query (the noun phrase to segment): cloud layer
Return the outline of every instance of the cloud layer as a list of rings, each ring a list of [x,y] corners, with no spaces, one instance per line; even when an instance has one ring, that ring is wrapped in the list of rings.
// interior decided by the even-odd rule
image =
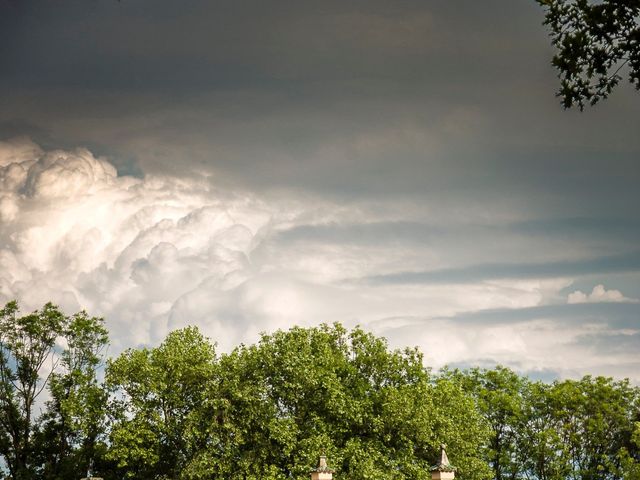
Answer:
[[[245,191],[215,189],[215,177],[180,179],[164,175],[121,176],[107,159],[94,156],[88,149],[45,150],[25,137],[0,143],[0,301],[17,298],[28,311],[51,299],[70,311],[81,309],[106,317],[113,339],[113,354],[129,346],[158,343],[169,330],[195,323],[226,350],[241,342],[255,341],[261,331],[333,321],[361,325],[389,338],[392,346],[419,345],[431,366],[505,363],[523,371],[549,375],[576,375],[587,372],[629,376],[639,381],[637,304],[626,303],[627,310],[568,310],[566,291],[578,275],[589,275],[589,268],[608,261],[583,259],[584,267],[563,269],[557,258],[566,254],[549,248],[530,255],[538,267],[474,267],[482,257],[495,258],[497,249],[506,262],[522,258],[522,251],[530,249],[530,235],[522,233],[523,224],[488,226],[443,221],[441,213],[427,219],[422,211],[400,204],[383,209],[369,203],[342,204],[290,194],[260,198]],[[568,304],[603,301],[630,302],[620,291],[597,285],[589,296],[578,290],[568,294]],[[532,242],[555,247],[560,239],[536,237]],[[587,242],[573,253],[585,258],[592,249]],[[410,270],[419,270],[410,282],[398,280]],[[593,275],[612,270],[593,268]],[[437,272],[456,271],[455,278]],[[601,353],[602,345],[609,345],[606,355]]]

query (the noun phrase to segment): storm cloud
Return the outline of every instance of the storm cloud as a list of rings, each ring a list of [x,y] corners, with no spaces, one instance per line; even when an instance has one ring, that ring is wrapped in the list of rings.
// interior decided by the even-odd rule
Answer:
[[[604,103],[584,113],[561,110],[554,95],[557,82],[549,62],[552,54],[537,3],[503,0],[446,2],[381,0],[353,1],[177,1],[169,0],[84,1],[0,1],[0,301],[18,298],[26,310],[52,299],[70,311],[82,308],[107,318],[116,352],[127,346],[156,343],[171,329],[195,323],[224,348],[256,339],[260,331],[332,321],[365,325],[397,346],[419,344],[432,366],[504,363],[545,378],[595,372],[638,379],[638,302],[640,295],[640,178],[637,92],[623,85]]]

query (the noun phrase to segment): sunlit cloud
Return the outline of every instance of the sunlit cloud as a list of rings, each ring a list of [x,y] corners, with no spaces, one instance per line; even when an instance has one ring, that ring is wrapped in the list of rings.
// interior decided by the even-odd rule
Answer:
[[[634,311],[601,308],[607,305],[636,308],[621,292],[598,286],[588,295],[577,290],[566,295],[575,275],[604,271],[624,261],[618,258],[541,262],[558,257],[553,247],[535,251],[543,266],[519,263],[484,264],[479,269],[477,257],[502,255],[512,262],[535,245],[555,246],[555,241],[521,235],[522,225],[501,224],[496,227],[447,219],[441,210],[431,217],[400,204],[381,209],[373,203],[340,203],[317,197],[304,197],[293,191],[270,197],[240,189],[216,188],[215,176],[184,178],[155,174],[134,177],[119,175],[111,162],[85,148],[46,150],[25,137],[0,143],[0,301],[17,298],[25,310],[36,309],[49,299],[71,312],[81,309],[105,317],[112,336],[112,355],[129,346],[157,344],[170,330],[196,324],[226,352],[241,342],[255,342],[261,333],[298,325],[306,326],[338,321],[350,326],[360,325],[388,338],[393,346],[419,345],[430,366],[504,363],[524,371],[543,371],[566,377],[590,371],[632,376],[638,357],[633,345],[638,334],[629,321]],[[621,337],[625,346],[605,355],[593,355],[593,345]],[[402,274],[418,267],[422,273]]]

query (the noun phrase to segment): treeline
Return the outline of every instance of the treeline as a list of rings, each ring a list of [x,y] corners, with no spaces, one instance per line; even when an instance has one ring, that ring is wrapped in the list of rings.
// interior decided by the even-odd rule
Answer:
[[[127,350],[117,358],[103,361],[109,337],[102,321],[83,312],[68,316],[51,304],[22,317],[14,301],[0,310],[0,479],[80,479],[90,470],[94,475],[110,479],[306,479],[321,452],[327,455],[338,479],[428,479],[441,443],[445,443],[460,480],[640,479],[640,390],[626,382],[601,377],[547,384],[528,380],[505,368],[432,371],[425,367],[418,349],[390,350],[385,340],[357,328],[349,332],[338,324],[309,328],[295,328],[263,336],[256,345],[241,345],[229,354],[217,354],[213,343],[192,327],[172,332],[159,347]]]

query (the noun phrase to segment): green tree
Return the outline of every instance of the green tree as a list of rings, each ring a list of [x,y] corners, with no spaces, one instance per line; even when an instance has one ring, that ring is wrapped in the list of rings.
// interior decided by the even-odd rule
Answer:
[[[460,472],[467,479],[489,478],[489,469],[480,456],[487,431],[470,398],[454,381],[434,378],[423,365],[422,355],[415,349],[390,351],[385,341],[359,329],[348,332],[338,324],[313,328],[295,328],[264,336],[257,345],[240,347],[220,360],[220,382],[208,398],[213,401],[219,442],[210,446],[203,454],[210,469],[197,473],[195,469],[191,478],[268,479],[306,479],[320,452],[325,452],[341,478],[358,479],[430,479],[429,467],[437,456],[439,443],[446,442]]]
[[[201,408],[206,402],[207,391],[215,381],[216,361],[214,346],[193,327],[171,332],[160,346],[152,349],[129,350],[107,364],[107,382],[113,393],[111,406],[114,422],[110,434],[111,447],[107,457],[117,463],[118,470],[128,478],[144,479],[179,478],[190,462],[209,440],[207,429],[208,418],[202,414]]]
[[[97,461],[98,470],[106,448],[103,437],[107,429],[106,418],[107,391],[98,379],[97,370],[102,365],[104,352],[108,342],[108,333],[101,319],[88,316],[86,312],[80,312],[69,318],[63,333],[67,343],[66,347],[60,356],[60,368],[52,373],[49,383],[51,398],[47,403],[47,408],[41,420],[37,438],[36,450],[40,457],[38,478],[51,479],[68,479],[88,470]]]
[[[523,477],[524,469],[518,459],[518,450],[521,440],[520,427],[525,409],[524,402],[529,384],[526,378],[518,375],[509,369],[498,365],[493,369],[486,369],[474,368],[463,372],[457,371],[444,373],[460,381],[465,390],[474,396],[478,410],[488,422],[491,432],[487,450],[487,459],[492,468],[495,480],[515,480]]]
[[[632,420],[638,416],[633,407],[637,408],[637,389],[631,387],[628,381],[615,381],[610,378],[586,376],[578,381],[567,381],[556,383],[550,394],[556,414],[561,426],[560,433],[564,444],[568,446],[568,456],[571,466],[573,478],[584,480],[621,479],[618,453],[631,439],[633,424]]]
[[[631,443],[628,447],[624,447],[620,450],[619,455],[623,480],[640,480],[640,421],[636,421],[634,424],[634,430],[631,439]]]
[[[552,43],[558,51],[553,58],[552,63],[558,71],[560,87],[557,93],[566,109],[577,105],[582,110],[587,103],[593,105],[606,98],[622,79],[621,72],[624,66],[628,68],[628,79],[636,88],[640,90],[640,0],[535,0],[545,8],[545,24],[549,27]]]
[[[569,478],[570,469],[567,459],[567,453],[559,431],[561,426],[557,420],[554,408],[549,399],[553,386],[541,382],[537,382],[530,385],[526,392],[523,415],[519,429],[520,430],[518,451],[519,455],[519,460],[525,473],[525,478],[535,480],[564,480]]]
[[[464,479],[487,480],[491,473],[481,454],[488,432],[483,420],[474,407],[473,399],[453,380],[433,377],[423,364],[421,355],[415,348],[391,352],[385,340],[356,329],[350,332],[337,325],[312,328],[295,328],[263,336],[257,345],[241,346],[217,359],[212,345],[193,328],[174,332],[156,349],[129,350],[108,365],[107,379],[114,390],[115,423],[112,427],[110,457],[119,464],[120,474],[129,478],[163,478],[201,480],[213,478],[269,480],[306,479],[319,454],[325,452],[343,479],[429,479],[429,467],[437,456],[439,443],[448,442],[450,453]]]
[[[46,386],[55,366],[54,349],[56,339],[62,335],[65,321],[64,315],[52,304],[47,304],[41,309],[20,318],[18,304],[14,301],[7,304],[0,312],[0,418],[3,440],[1,444],[3,448],[1,453],[11,478],[18,480],[33,478],[34,473],[32,460],[33,448],[32,442],[34,425],[33,411],[35,402]],[[45,367],[48,371],[43,379],[39,374]]]
[[[547,385],[538,383],[532,386],[527,403],[528,409],[523,426],[522,461],[533,477],[542,480],[556,480],[567,479],[586,480],[623,479],[625,466],[620,455],[630,451],[637,453],[632,447],[633,420],[638,418],[638,389],[630,386],[628,381],[615,381],[610,378],[586,376],[580,380],[567,380]]]
[[[83,459],[78,465],[86,465],[93,448],[92,444],[104,429],[100,407],[101,400],[87,401],[92,397],[99,396],[96,392],[99,388],[96,378],[99,353],[108,340],[101,319],[88,316],[83,312],[67,317],[55,306],[49,303],[41,309],[20,317],[18,303],[13,300],[0,311],[0,457],[10,478],[16,480],[39,478],[64,478],[60,466]],[[47,388],[51,398],[46,404],[44,415],[35,416],[36,403]]]

